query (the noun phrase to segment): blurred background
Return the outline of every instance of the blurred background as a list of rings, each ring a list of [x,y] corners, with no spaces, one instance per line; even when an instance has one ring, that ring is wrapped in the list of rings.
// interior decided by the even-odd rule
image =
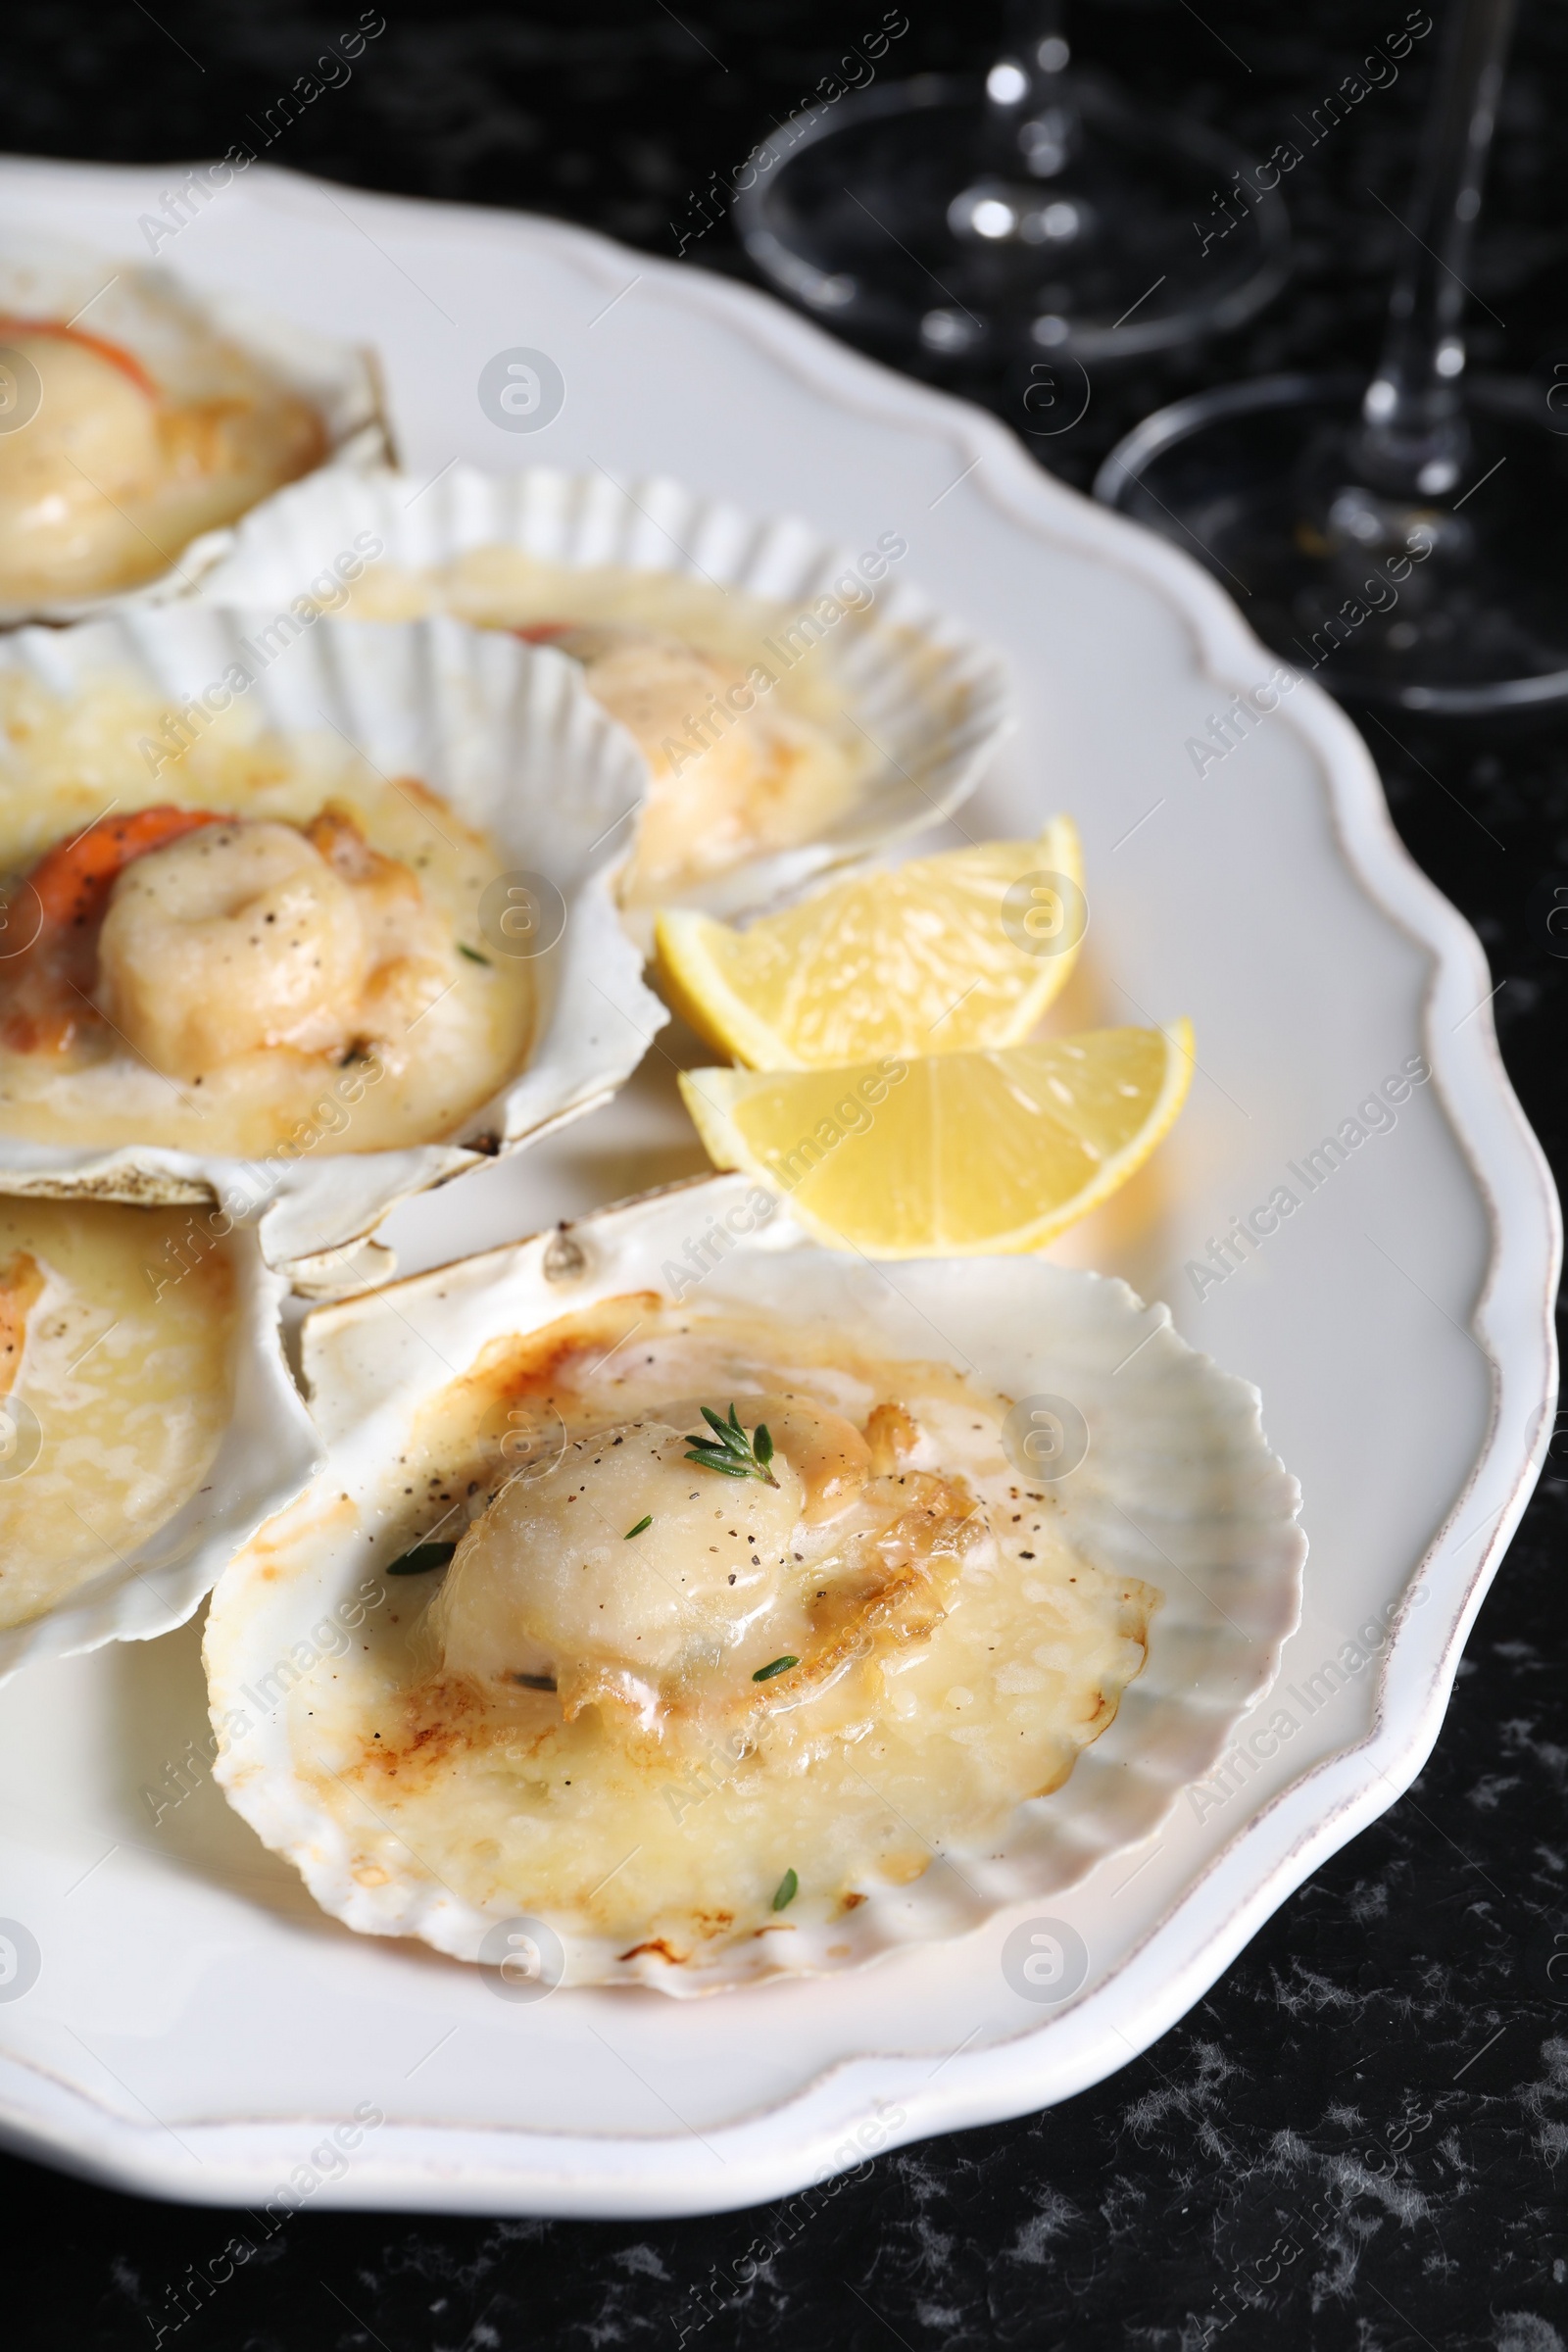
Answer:
[[[1559,2182],[1568,2157],[1568,1990],[1545,1973],[1554,1922],[1568,1930],[1563,1562],[1568,1444],[1561,1441],[1473,1637],[1438,1750],[1410,1792],[1294,1897],[1175,2032],[1105,2083],[1048,2114],[878,2157],[815,2205],[799,2230],[764,2211],[656,2227],[299,2215],[220,2304],[165,2338],[188,2352],[607,2347],[888,2347],[952,2352],[1004,2345],[1191,2352],[1214,2342],[1365,2352],[1566,2352],[1568,2233]],[[482,8],[442,0],[291,9],[204,0],[21,0],[8,12],[0,145],[11,152],[115,162],[198,162],[246,143],[279,166],[380,191],[554,214],[683,266],[753,278],[723,196],[751,149],[808,102],[869,32],[897,24],[877,77],[986,69],[1001,39],[1001,14],[949,1],[612,0]],[[1193,392],[1288,368],[1371,370],[1379,350],[1439,41],[1422,37],[1397,74],[1308,146],[1299,127],[1376,44],[1428,13],[1399,1],[1078,0],[1073,51],[1139,99],[1264,156],[1290,138],[1304,150],[1286,185],[1294,243],[1288,282],[1247,324],[1161,356],[1092,369],[1092,397],[1077,423],[1043,415],[1016,364],[915,350],[905,364],[993,409],[1050,469],[1085,491],[1109,449],[1149,412]],[[1559,1172],[1565,1163],[1563,961],[1545,920],[1568,874],[1568,720],[1550,717],[1522,732],[1406,722],[1368,737],[1410,850],[1479,929],[1500,985],[1494,1009],[1508,1069]],[[1471,364],[1551,385],[1568,367],[1568,10],[1525,0],[1469,278]],[[11,2251],[4,2310],[17,2343],[85,2348],[153,2343],[166,2286],[222,2246],[222,2215],[141,2204],[16,2162],[0,2162]],[[350,74],[269,137],[263,125],[327,43],[360,26],[370,34]]]
[[[416,0],[381,8],[272,9],[221,0],[109,0],[14,7],[0,90],[0,139],[8,151],[134,163],[215,157],[240,141],[282,167],[390,192],[548,213],[693,267],[753,278],[727,217],[725,192],[751,150],[836,77],[845,55],[886,24],[906,23],[877,62],[878,82],[985,68],[1004,37],[1000,8],[856,1],[709,0],[675,11],[653,0],[485,9]],[[1094,368],[1094,397],[1080,426],[1049,438],[1005,369],[926,368],[1003,415],[1053,470],[1085,489],[1104,453],[1150,410],[1213,382],[1302,367],[1370,368],[1378,354],[1391,281],[1409,241],[1388,205],[1406,217],[1437,40],[1419,36],[1399,71],[1311,145],[1303,125],[1378,42],[1420,21],[1442,23],[1445,0],[1318,0],[1298,10],[1226,0],[1081,0],[1070,21],[1075,64],[1111,75],[1132,98],[1218,131],[1257,158],[1290,139],[1303,154],[1284,184],[1294,236],[1290,284],[1248,327],[1130,370]],[[1568,16],[1549,0],[1521,10],[1470,283],[1480,299],[1468,324],[1472,368],[1544,374],[1568,355],[1568,166],[1560,126],[1568,74]],[[263,148],[267,116],[331,40],[381,20],[345,83],[325,91]]]

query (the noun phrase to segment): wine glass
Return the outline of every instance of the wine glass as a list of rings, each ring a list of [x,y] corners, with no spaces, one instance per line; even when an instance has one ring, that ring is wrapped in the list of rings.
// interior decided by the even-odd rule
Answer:
[[[1095,484],[1096,496],[1185,547],[1233,590],[1259,636],[1344,700],[1454,717],[1528,710],[1568,697],[1568,592],[1560,554],[1568,527],[1568,453],[1551,397],[1563,387],[1466,376],[1463,320],[1471,295],[1465,279],[1514,15],[1514,0],[1453,0],[1437,72],[1404,263],[1393,294],[1382,356],[1372,379],[1296,375],[1259,379],[1181,402],[1148,418],[1109,455]]]
[[[1137,359],[1244,322],[1273,295],[1285,277],[1289,226],[1277,184],[1240,149],[1207,129],[1135,108],[1099,76],[1073,68],[1060,0],[1007,0],[1004,44],[984,77],[928,75],[842,97],[794,120],[757,149],[743,172],[733,214],[745,249],[762,274],[825,322],[896,359],[992,363],[1045,355],[1082,363]]]

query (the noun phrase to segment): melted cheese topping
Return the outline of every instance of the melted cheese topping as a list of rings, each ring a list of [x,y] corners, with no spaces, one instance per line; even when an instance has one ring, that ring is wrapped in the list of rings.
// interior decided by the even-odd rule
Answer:
[[[743,861],[813,839],[849,808],[877,763],[874,749],[847,720],[833,669],[831,634],[858,625],[850,614],[829,623],[810,612],[765,602],[682,576],[609,566],[574,569],[543,562],[509,546],[470,550],[443,567],[417,572],[383,562],[368,570],[352,590],[352,610],[367,617],[404,618],[442,609],[477,625],[540,632],[584,662],[591,691],[639,741],[653,777],[635,857],[622,883],[626,904],[644,906]]]
[[[526,1914],[681,1961],[706,1946],[839,1917],[876,1887],[917,1878],[941,1850],[983,1845],[1020,1800],[1058,1787],[1142,1665],[1153,1590],[1103,1572],[1074,1547],[1053,1494],[1021,1484],[1000,1447],[1007,1397],[986,1394],[945,1365],[876,1360],[816,1331],[680,1311],[641,1298],[619,1300],[516,1343],[498,1343],[425,1408],[411,1448],[388,1471],[368,1534],[372,1568],[421,1541],[458,1542],[446,1576],[409,1577],[352,1659],[325,1663],[290,1696],[295,1769],[352,1834],[364,1884],[429,1875],[497,1916]],[[696,1399],[772,1436],[774,1486],[751,1475],[731,1480],[689,1458]],[[511,1424],[557,1436],[510,1484],[495,1433]],[[790,1870],[800,1885],[785,1920],[771,1906]]]
[[[44,1143],[104,1146],[138,1142],[196,1152],[262,1155],[284,1146],[323,1153],[406,1147],[453,1135],[524,1064],[534,1027],[534,983],[527,960],[502,957],[479,935],[477,902],[505,864],[495,847],[414,778],[385,778],[356,760],[338,738],[281,746],[256,733],[241,703],[208,724],[183,751],[169,750],[168,713],[110,686],[67,708],[28,678],[0,679],[0,867],[12,873],[6,928],[18,947],[0,959],[0,1131]],[[138,858],[120,873],[84,973],[68,967],[58,987],[73,1029],[66,1052],[24,1050],[47,1025],[31,1019],[29,946],[40,916],[21,878],[56,842],[70,842],[113,807],[117,816],[163,804],[242,820],[208,825]],[[167,747],[155,776],[143,747]],[[21,1000],[30,1019],[6,1022]]]
[[[217,1451],[230,1413],[236,1275],[224,1245],[193,1241],[190,1211],[35,1200],[0,1200],[0,1386],[8,1399],[0,1441],[0,1626],[10,1628],[36,1617],[109,1570],[167,1524],[197,1491]]]
[[[64,328],[0,322],[0,339],[35,370],[42,395],[30,419],[0,436],[0,601],[21,605],[85,597],[126,588],[166,571],[196,534],[235,519],[258,500],[322,462],[326,433],[316,411],[272,381],[236,348],[215,341],[209,358],[212,386],[206,397],[170,397],[125,352]]]

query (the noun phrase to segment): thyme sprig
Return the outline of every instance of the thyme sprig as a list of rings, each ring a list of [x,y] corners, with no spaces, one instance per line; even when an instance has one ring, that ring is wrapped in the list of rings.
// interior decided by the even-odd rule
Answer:
[[[775,1488],[779,1485],[770,1468],[774,1447],[766,1424],[760,1424],[749,1435],[741,1425],[732,1400],[727,1421],[704,1404],[700,1409],[714,1436],[709,1440],[694,1434],[686,1439],[690,1449],[684,1459],[731,1478],[752,1478]]]

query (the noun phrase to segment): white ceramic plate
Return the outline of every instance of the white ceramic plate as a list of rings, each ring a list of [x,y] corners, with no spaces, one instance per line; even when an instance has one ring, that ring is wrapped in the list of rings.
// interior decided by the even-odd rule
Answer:
[[[483,1976],[417,1948],[380,1946],[326,1921],[211,1788],[195,1630],[25,1673],[0,1695],[0,1902],[24,1965],[0,1984],[0,2108],[10,2144],[142,2189],[220,2203],[267,2201],[612,2215],[692,2212],[761,2201],[895,2141],[1032,2110],[1111,2073],[1180,2017],[1298,1882],[1409,1784],[1436,1737],[1464,1635],[1529,1491],[1550,1425],[1557,1206],[1497,1060],[1478,942],[1397,846],[1368,755],[1345,717],[1305,683],[1200,778],[1188,744],[1271,664],[1221,592],[1178,555],[1053,484],[992,420],[876,369],[755,294],[551,223],[333,191],[256,169],[181,233],[180,270],[380,349],[406,462],[430,478],[455,459],[674,476],[755,513],[794,512],[839,539],[905,533],[909,576],[1012,659],[1024,728],[961,816],[966,832],[1019,831],[1065,806],[1083,826],[1093,922],[1060,1023],[1193,1016],[1200,1065],[1183,1121],[1142,1177],[1053,1254],[1114,1272],[1171,1305],[1183,1335],[1262,1389],[1269,1441],[1301,1478],[1310,1549],[1302,1622],[1222,1774],[1187,1795],[1147,1845],[1101,1862],[1035,1930],[1029,1911],[831,1983],[773,1985],[687,2004],[619,1989],[504,2002]],[[702,1166],[661,1050],[614,1103],[527,1154],[400,1209],[388,1232],[408,1272]],[[0,168],[6,214],[125,248],[168,174],[23,163]],[[552,360],[565,389],[560,413],[528,433],[496,424],[479,403],[480,372],[520,348]],[[1033,1999],[1004,1973],[1005,1938],[1023,1929],[1085,1956],[1071,1995]],[[1187,1265],[1280,1187],[1300,1204],[1223,1280],[1196,1286]],[[1421,1054],[1434,1072],[1388,1117],[1356,1108]],[[346,2163],[324,2134],[359,2109]]]

